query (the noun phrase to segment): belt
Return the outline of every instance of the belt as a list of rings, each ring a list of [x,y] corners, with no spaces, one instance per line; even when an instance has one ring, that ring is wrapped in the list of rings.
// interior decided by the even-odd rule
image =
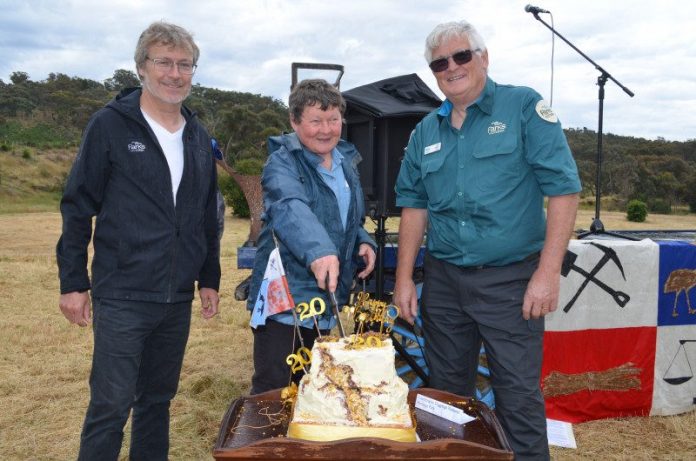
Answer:
[[[472,271],[488,269],[500,268],[507,267],[534,261],[540,256],[540,252],[538,251],[530,254],[524,258],[522,260],[503,265],[489,265],[467,266],[459,266],[443,260],[438,259],[433,256],[428,252],[426,252],[426,258],[432,258],[442,263],[456,267],[460,270],[467,271]]]
[[[458,266],[461,270],[466,271],[473,271],[499,268],[508,267],[533,261],[539,258],[541,252],[537,251],[528,255],[523,259],[519,261],[514,262],[503,265],[489,265],[467,266]]]

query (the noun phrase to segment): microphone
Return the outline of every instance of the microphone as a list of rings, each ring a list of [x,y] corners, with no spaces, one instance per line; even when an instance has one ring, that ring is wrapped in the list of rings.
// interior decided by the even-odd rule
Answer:
[[[540,13],[550,13],[550,11],[534,6],[530,4],[527,4],[524,9],[527,12],[536,15]]]

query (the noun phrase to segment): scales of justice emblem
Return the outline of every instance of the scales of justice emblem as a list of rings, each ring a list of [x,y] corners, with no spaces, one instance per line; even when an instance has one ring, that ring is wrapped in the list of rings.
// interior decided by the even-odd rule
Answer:
[[[663,380],[670,385],[679,386],[691,380],[694,376],[693,370],[689,356],[689,352],[686,346],[691,343],[696,344],[696,339],[689,340],[683,339],[678,341],[680,345],[670,363],[663,376]],[[696,406],[696,395],[693,399],[692,403]],[[693,351],[696,351],[696,347],[692,347]]]

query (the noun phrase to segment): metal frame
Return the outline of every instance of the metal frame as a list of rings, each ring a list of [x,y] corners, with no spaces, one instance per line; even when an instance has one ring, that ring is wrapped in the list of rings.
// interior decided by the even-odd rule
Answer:
[[[291,64],[291,90],[294,88],[298,81],[298,72],[300,69],[321,70],[334,70],[339,72],[338,76],[333,84],[336,88],[340,88],[340,81],[344,73],[344,66],[339,64],[317,63],[294,63]]]

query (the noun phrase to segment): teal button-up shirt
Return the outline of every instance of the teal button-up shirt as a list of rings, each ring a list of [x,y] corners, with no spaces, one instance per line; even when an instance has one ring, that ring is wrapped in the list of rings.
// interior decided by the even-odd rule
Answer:
[[[543,197],[578,193],[581,187],[576,165],[557,117],[537,92],[529,88],[497,84],[489,77],[480,96],[469,108],[461,129],[457,130],[450,123],[451,103],[446,100],[439,109],[426,116],[416,127],[411,137],[396,184],[397,207],[426,208],[428,212],[428,251],[435,257],[460,266],[503,265],[518,261],[543,248],[546,222]]]

